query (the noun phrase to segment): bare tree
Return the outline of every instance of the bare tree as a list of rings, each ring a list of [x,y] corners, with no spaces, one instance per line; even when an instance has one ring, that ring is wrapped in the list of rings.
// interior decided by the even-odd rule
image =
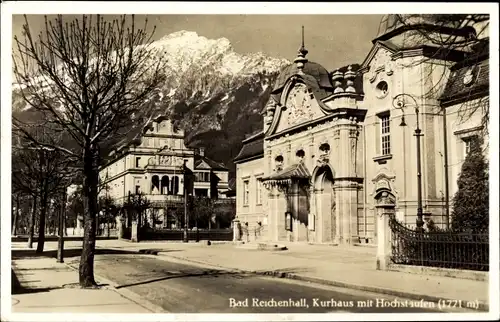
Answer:
[[[24,137],[19,136],[20,131],[14,131],[13,157],[12,184],[15,190],[22,192],[33,197],[33,210],[30,221],[29,236],[28,246],[32,246],[34,218],[36,210],[36,204],[38,199],[40,203],[40,213],[37,249],[37,253],[43,252],[47,213],[50,207],[49,200],[53,197],[57,195],[64,183],[68,181],[71,176],[70,167],[72,160],[67,158],[65,154],[56,149],[37,146],[34,145]],[[49,134],[49,129],[45,127],[41,128],[31,127],[22,130],[38,140],[43,140],[52,144],[57,144],[59,136],[53,133]]]
[[[165,64],[164,54],[151,45],[152,34],[147,33],[147,21],[142,29],[136,27],[133,15],[131,19],[123,16],[108,23],[102,16],[83,16],[66,23],[61,15],[51,21],[46,16],[45,29],[36,39],[31,32],[26,15],[23,39],[14,38],[19,55],[14,56],[14,71],[19,87],[20,94],[29,107],[42,113],[44,122],[52,124],[66,133],[68,139],[73,143],[69,145],[56,145],[36,140],[39,145],[58,149],[80,160],[83,166],[84,214],[84,238],[79,270],[79,282],[82,287],[91,287],[96,285],[94,277],[94,262],[96,227],[96,217],[98,209],[98,169],[102,150],[107,149],[127,137],[131,130],[142,127],[152,115],[154,104],[147,104],[148,97],[166,79],[163,71]],[[14,127],[23,128],[14,119]]]
[[[449,71],[456,62],[457,58],[463,61],[468,60],[470,64],[478,63],[478,59],[485,59],[480,53],[488,50],[489,36],[489,22],[490,18],[488,14],[396,14],[391,17],[392,21],[388,22],[389,26],[407,28],[407,32],[401,41],[403,46],[410,48],[415,46],[424,45],[435,49],[429,54],[402,66],[411,68],[428,62],[425,74],[421,78],[426,79],[432,79],[432,84],[423,95],[430,98],[440,97],[445,89],[450,75]],[[479,111],[482,117],[481,126],[487,136],[489,120],[489,96],[483,96],[473,100],[474,90],[465,94],[472,98],[460,104],[459,115],[462,122],[466,121]],[[440,112],[441,106],[435,106],[437,112]],[[435,61],[439,61],[439,64],[431,64]],[[450,57],[458,57],[453,59]]]

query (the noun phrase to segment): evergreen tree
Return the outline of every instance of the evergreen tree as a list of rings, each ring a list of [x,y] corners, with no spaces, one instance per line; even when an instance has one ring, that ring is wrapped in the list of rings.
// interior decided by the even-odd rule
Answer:
[[[488,165],[483,154],[480,140],[472,140],[470,150],[463,163],[460,175],[457,182],[458,186],[458,190],[452,201],[453,206],[451,227],[453,231],[462,232],[475,232],[473,233],[483,232],[487,233],[489,225],[489,182]]]

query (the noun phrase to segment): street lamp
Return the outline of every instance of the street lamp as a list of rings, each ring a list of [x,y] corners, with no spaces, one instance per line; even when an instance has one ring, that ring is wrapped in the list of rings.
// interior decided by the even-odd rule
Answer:
[[[414,136],[416,137],[417,159],[417,217],[416,221],[417,231],[423,231],[423,226],[424,222],[423,220],[422,197],[421,167],[421,156],[420,137],[422,136],[419,121],[419,106],[415,98],[411,95],[404,93],[396,95],[393,99],[393,104],[396,109],[400,109],[403,113],[400,126],[406,126],[405,120],[404,109],[407,105],[405,98],[408,98],[413,101],[416,117],[416,128],[414,131]]]
[[[188,230],[188,225],[189,219],[187,211],[187,207],[188,189],[188,178],[186,173],[187,169],[187,165],[185,164],[189,161],[188,160],[184,160],[183,169],[184,178],[183,182],[184,198],[184,223],[185,221],[184,227],[183,238],[183,242],[187,243],[189,241]]]

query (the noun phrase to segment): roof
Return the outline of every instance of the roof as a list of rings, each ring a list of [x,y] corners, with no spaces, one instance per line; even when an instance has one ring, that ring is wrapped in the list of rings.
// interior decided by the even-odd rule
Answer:
[[[309,61],[304,64],[303,72],[304,74],[312,76],[318,86],[316,87],[333,90],[333,87],[331,83],[330,76],[328,72],[323,66],[319,64],[314,62]],[[299,72],[296,64],[293,63],[283,68],[275,82],[275,84],[272,93],[275,94],[281,91],[288,79]]]
[[[458,63],[452,67],[452,71],[440,100],[446,105],[447,102],[460,98],[478,94],[486,95],[489,91],[489,57],[484,55],[484,47],[476,55],[472,55],[464,61]],[[470,79],[470,83],[466,82]]]
[[[236,194],[236,178],[231,178],[228,183],[228,190],[223,192],[222,193],[229,197],[230,196],[235,196]]]
[[[375,36],[376,39],[404,25],[401,19],[398,14],[387,14],[382,17],[380,22],[379,25],[376,37]]]
[[[228,189],[231,190],[236,190],[236,178],[231,178],[228,183]]]
[[[267,177],[262,179],[264,181],[275,180],[298,179],[308,179],[312,176],[311,175],[309,171],[306,167],[303,162],[302,162],[295,164],[288,167],[282,170]]]
[[[201,169],[203,165],[208,165],[209,169],[215,170],[228,171],[228,168],[222,163],[217,162],[212,160],[205,156],[197,155],[195,155],[194,166],[195,169]]]
[[[432,30],[446,34],[460,35],[464,36],[471,32],[471,27],[461,27],[462,22],[466,19],[466,14],[453,14],[453,18],[450,14],[443,15],[437,14],[385,14],[380,21],[376,37],[371,41],[374,43],[379,40],[387,40],[400,33],[409,30]]]
[[[263,147],[264,132],[260,132],[250,137],[243,141],[243,146],[239,153],[233,161],[236,163],[239,161],[242,161],[251,158],[262,156],[264,152]]]

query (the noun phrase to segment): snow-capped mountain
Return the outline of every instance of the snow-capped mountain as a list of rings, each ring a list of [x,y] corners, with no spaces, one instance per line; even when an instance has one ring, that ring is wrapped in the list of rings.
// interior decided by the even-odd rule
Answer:
[[[185,130],[187,144],[195,147],[204,145],[208,157],[223,162],[233,170],[232,160],[241,148],[241,142],[244,137],[262,126],[260,112],[268,99],[275,79],[281,69],[291,62],[285,59],[270,57],[262,53],[240,54],[235,52],[227,38],[209,39],[190,31],[178,31],[163,37],[152,44],[159,54],[167,56],[167,65],[165,72],[167,79],[164,86],[159,87],[151,99],[156,106],[160,106],[176,123]],[[24,106],[14,86],[13,99],[13,109],[22,109]]]

